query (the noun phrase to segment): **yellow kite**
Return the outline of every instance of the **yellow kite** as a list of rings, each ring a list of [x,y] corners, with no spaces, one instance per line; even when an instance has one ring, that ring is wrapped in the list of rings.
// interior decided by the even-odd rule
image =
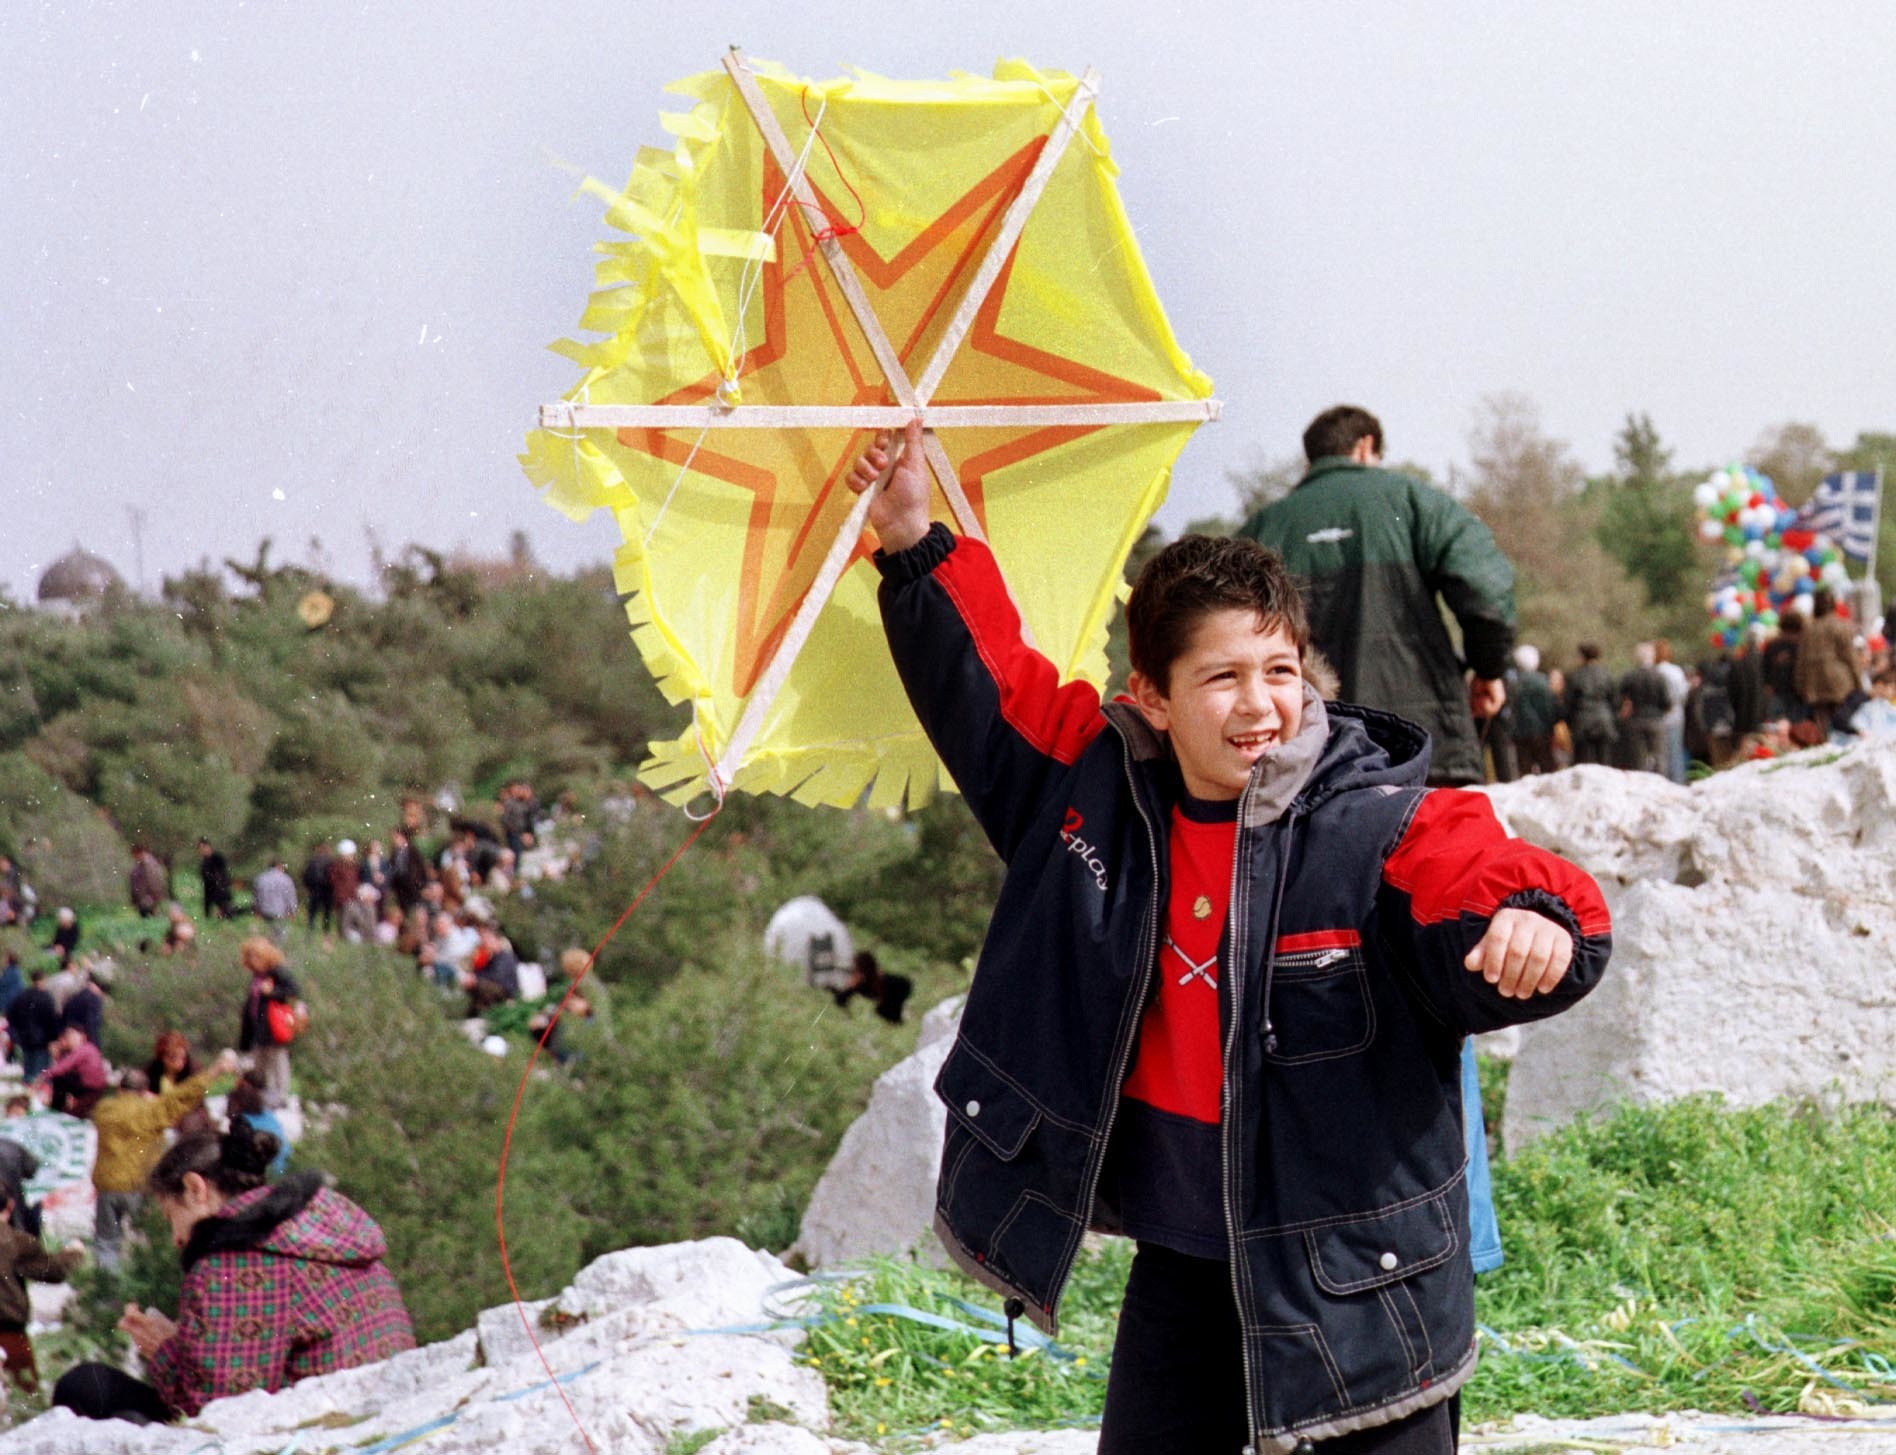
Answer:
[[[520,462],[553,505],[575,519],[609,508],[625,540],[614,562],[638,649],[668,698],[692,704],[692,730],[653,749],[641,778],[677,803],[733,787],[827,804],[919,805],[948,781],[911,713],[882,639],[863,511],[842,478],[874,432],[921,414],[940,518],[991,543],[1034,641],[1066,677],[1104,684],[1106,632],[1128,553],[1165,495],[1172,465],[1196,425],[1218,415],[1210,384],[1174,341],[1114,185],[1116,170],[1092,106],[1099,80],[1003,62],[992,77],[901,83],[865,74],[813,83],[731,53],[723,68],[674,85],[695,104],[663,120],[676,145],[642,150],[623,191],[588,181],[625,239],[606,242],[583,326],[604,338],[554,345],[584,369],[563,403],[545,405]]]

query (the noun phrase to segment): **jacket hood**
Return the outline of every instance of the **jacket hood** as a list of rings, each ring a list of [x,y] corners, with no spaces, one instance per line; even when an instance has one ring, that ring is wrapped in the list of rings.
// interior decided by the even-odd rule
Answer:
[[[272,1186],[253,1190],[231,1200],[221,1211],[200,1221],[190,1238],[182,1258],[186,1270],[201,1258],[215,1252],[257,1250],[304,1261],[363,1268],[386,1257],[386,1244],[380,1229],[370,1217],[348,1199],[324,1186],[321,1173],[307,1172],[292,1175]]]
[[[1329,723],[1328,741],[1292,804],[1301,815],[1340,791],[1359,788],[1399,789],[1425,786],[1431,757],[1430,738],[1421,727],[1397,715],[1352,704],[1330,701],[1321,704]],[[1130,699],[1120,697],[1104,705],[1103,712],[1124,738],[1135,761],[1172,760],[1168,737],[1152,729]]]
[[[1392,713],[1348,703],[1327,702],[1331,733],[1325,750],[1295,806],[1305,813],[1341,791],[1366,788],[1399,789],[1426,786],[1432,747],[1427,733],[1419,726]]]

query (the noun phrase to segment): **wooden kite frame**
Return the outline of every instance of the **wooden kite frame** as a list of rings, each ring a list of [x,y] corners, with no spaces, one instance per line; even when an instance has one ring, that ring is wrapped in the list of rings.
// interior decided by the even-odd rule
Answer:
[[[675,405],[591,405],[566,401],[540,406],[540,427],[561,430],[644,428],[867,428],[900,430],[919,415],[928,463],[962,533],[980,540],[984,535],[951,458],[937,436],[939,428],[1213,422],[1222,414],[1219,400],[1045,405],[932,406],[929,402],[1004,266],[1063,153],[1099,92],[1100,73],[1090,66],[1080,78],[1073,104],[1063,111],[1024,184],[1010,206],[919,381],[911,381],[839,240],[825,230],[816,241],[832,277],[858,323],[897,402],[889,406]],[[772,658],[755,683],[729,740],[711,768],[711,791],[722,800],[854,551],[872,502],[888,479],[888,472],[854,502]],[[738,48],[732,47],[722,63],[800,206],[820,215],[820,204],[784,132]]]

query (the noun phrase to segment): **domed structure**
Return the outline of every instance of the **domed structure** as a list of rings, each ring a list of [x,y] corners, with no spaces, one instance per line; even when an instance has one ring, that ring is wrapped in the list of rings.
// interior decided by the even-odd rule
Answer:
[[[37,585],[37,601],[42,608],[74,614],[82,611],[116,589],[124,589],[123,578],[109,562],[76,546],[72,550],[55,561],[42,574]]]

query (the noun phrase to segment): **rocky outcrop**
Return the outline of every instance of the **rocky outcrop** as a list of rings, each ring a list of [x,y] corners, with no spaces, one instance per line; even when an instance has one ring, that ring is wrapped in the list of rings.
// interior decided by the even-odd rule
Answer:
[[[794,1298],[797,1277],[774,1258],[722,1238],[616,1253],[591,1263],[559,1298],[532,1307],[537,1337],[562,1388],[556,1390],[511,1306],[484,1314],[479,1329],[377,1364],[304,1381],[274,1395],[261,1392],[214,1402],[185,1428],[88,1422],[54,1410],[7,1435],[8,1455],[184,1455],[214,1440],[227,1455],[274,1455],[295,1441],[303,1455],[351,1449],[426,1431],[433,1455],[504,1451],[512,1455],[569,1455],[585,1448],[561,1391],[599,1447],[623,1455],[661,1455],[676,1435],[746,1427],[757,1410],[815,1440],[828,1424],[826,1391],[818,1374],[792,1360],[798,1332],[758,1333],[779,1300]],[[816,1446],[733,1444],[731,1450],[836,1449],[825,1439]]]
[[[1511,1150],[1585,1112],[1711,1091],[1743,1104],[1785,1098],[1880,1100],[1896,1106],[1896,983],[1887,948],[1896,938],[1896,744],[1868,742],[1842,753],[1827,748],[1733,770],[1687,788],[1648,775],[1589,767],[1488,790],[1509,829],[1576,861],[1599,879],[1614,913],[1614,958],[1603,985],[1576,1010],[1526,1029],[1510,1078],[1503,1139]]]
[[[938,1265],[945,1260],[932,1230],[935,1186],[947,1116],[932,1086],[952,1043],[962,1001],[959,996],[935,1008],[924,1018],[916,1052],[884,1073],[875,1083],[867,1110],[849,1128],[807,1205],[795,1251],[812,1267],[832,1267],[872,1254],[915,1255]]]

